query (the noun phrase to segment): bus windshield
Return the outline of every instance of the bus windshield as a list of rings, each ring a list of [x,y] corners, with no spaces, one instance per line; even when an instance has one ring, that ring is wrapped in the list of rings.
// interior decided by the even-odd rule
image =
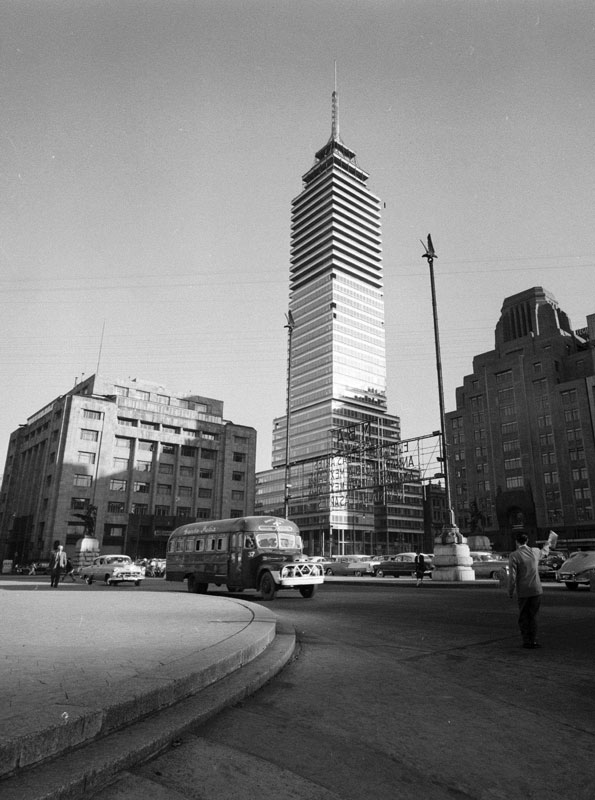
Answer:
[[[260,549],[301,549],[301,536],[294,534],[269,532],[271,533],[255,533],[257,547]]]

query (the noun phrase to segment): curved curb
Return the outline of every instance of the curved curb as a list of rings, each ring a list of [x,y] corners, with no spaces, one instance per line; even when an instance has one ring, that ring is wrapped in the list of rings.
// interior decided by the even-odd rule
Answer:
[[[255,692],[283,668],[295,651],[296,636],[293,627],[284,625],[277,621],[277,628],[269,645],[249,661],[242,663],[236,662],[235,668],[193,695],[181,699],[151,715],[49,761],[0,781],[1,800],[81,800],[110,783],[123,770],[128,769],[152,757],[169,746],[188,729],[207,720],[225,707],[233,704]]]
[[[251,620],[242,629],[201,651],[175,660],[101,690],[85,691],[71,694],[67,702],[38,709],[34,715],[16,715],[5,720],[6,732],[0,735],[0,776],[8,776],[79,747],[108,735],[202,690],[244,666],[265,650],[275,639],[277,618],[270,610],[257,605],[250,605]],[[244,606],[240,601],[229,601]]]

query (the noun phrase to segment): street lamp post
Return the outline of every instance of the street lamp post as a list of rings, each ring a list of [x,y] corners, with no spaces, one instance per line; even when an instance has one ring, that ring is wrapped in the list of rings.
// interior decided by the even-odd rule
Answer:
[[[423,245],[426,253],[421,257],[427,260],[430,274],[438,387],[439,400],[442,468],[448,517],[448,522],[442,526],[441,532],[435,539],[434,545],[435,557],[434,579],[453,581],[473,581],[475,577],[468,545],[455,523],[450,491],[449,472],[445,434],[446,429],[441,356],[433,261],[436,257],[430,233],[427,235],[427,245]]]
[[[295,326],[295,322],[291,310],[287,310],[286,319],[287,321],[285,327],[288,331],[287,356],[287,377],[286,400],[286,430],[285,453],[284,490],[284,516],[287,520],[289,514],[290,464],[289,458],[290,454],[290,429],[291,407],[291,378],[292,356],[292,336]]]

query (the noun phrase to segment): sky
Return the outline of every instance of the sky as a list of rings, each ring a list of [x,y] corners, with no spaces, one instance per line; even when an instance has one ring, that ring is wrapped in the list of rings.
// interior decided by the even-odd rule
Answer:
[[[504,298],[537,285],[551,292],[578,329],[595,310],[594,137],[595,6],[588,0],[167,0],[2,0],[0,26],[0,469],[4,464],[10,432],[48,402],[97,370],[114,379],[136,377],[224,401],[224,418],[258,430],[257,470],[270,467],[272,421],[285,410],[291,200],[302,191],[302,178],[331,134],[331,100],[337,64],[341,138],[370,176],[368,186],[382,201],[389,412],[400,416],[404,439],[424,435],[440,427],[430,282],[421,242],[431,233],[437,256],[434,264],[446,411],[455,409],[455,389],[472,370],[473,356],[494,349],[494,332]]]

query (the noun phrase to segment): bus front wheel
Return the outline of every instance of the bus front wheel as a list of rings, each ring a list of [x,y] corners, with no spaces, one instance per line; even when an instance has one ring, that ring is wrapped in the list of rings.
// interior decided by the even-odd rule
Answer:
[[[307,599],[313,597],[315,593],[316,589],[316,585],[307,585],[299,588],[299,591],[302,597]]]
[[[269,572],[265,572],[262,576],[260,580],[260,590],[263,600],[270,601],[274,599],[276,591],[276,586],[272,576]]]

